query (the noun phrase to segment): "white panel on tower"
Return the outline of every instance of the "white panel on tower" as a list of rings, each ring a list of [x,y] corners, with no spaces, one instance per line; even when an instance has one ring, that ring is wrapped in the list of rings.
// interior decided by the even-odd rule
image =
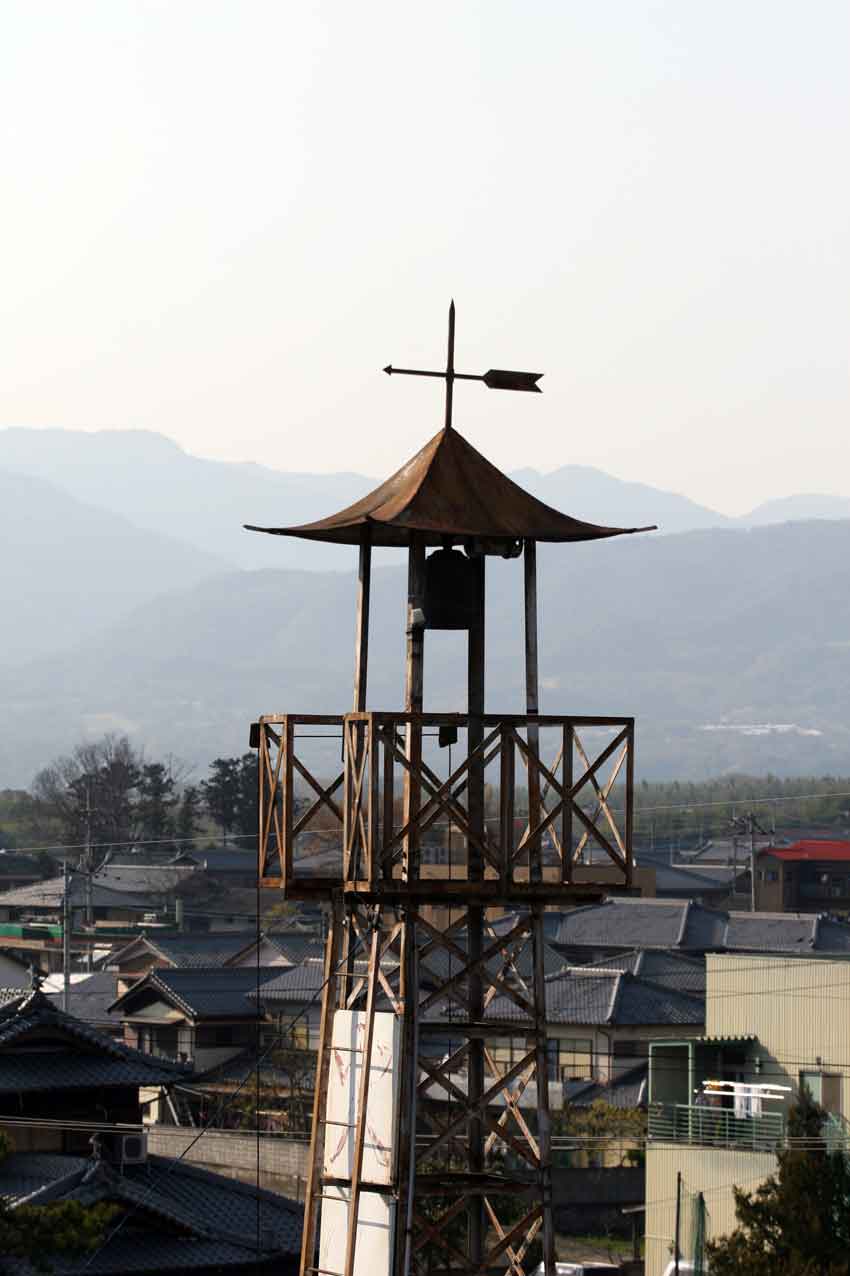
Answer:
[[[366,1125],[361,1182],[390,1186],[394,1181],[398,1116],[399,1020],[395,1014],[388,1012],[375,1012],[366,1104]],[[325,1130],[323,1174],[340,1179],[351,1179],[366,1020],[366,1013],[338,1010],[334,1016],[326,1115],[328,1123]]]
[[[374,1191],[364,1190],[359,1196],[357,1238],[352,1276],[390,1276],[393,1251],[395,1203],[392,1198]],[[350,1188],[327,1185],[323,1190],[318,1268],[327,1273],[343,1273],[345,1259]]]

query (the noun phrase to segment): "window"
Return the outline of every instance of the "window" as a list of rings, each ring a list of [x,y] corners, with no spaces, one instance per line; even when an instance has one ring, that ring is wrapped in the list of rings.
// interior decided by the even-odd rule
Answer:
[[[770,882],[778,882],[778,872],[775,870],[770,870],[767,874],[767,880]]]
[[[593,1074],[593,1044],[591,1039],[560,1040],[559,1063],[562,1079],[591,1079]]]
[[[814,1101],[831,1113],[840,1114],[841,1110],[841,1077],[837,1074],[826,1073],[819,1071],[803,1071],[799,1073],[800,1081],[800,1088],[807,1087]]]

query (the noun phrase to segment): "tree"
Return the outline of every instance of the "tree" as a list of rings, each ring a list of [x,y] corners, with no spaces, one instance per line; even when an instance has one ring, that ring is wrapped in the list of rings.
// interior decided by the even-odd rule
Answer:
[[[176,832],[178,843],[183,849],[190,849],[200,829],[202,802],[201,793],[197,786],[187,785],[184,789],[177,809],[176,822]]]
[[[239,760],[235,758],[217,758],[210,764],[210,778],[201,782],[201,788],[205,805],[209,814],[221,828],[225,840],[236,824],[240,798],[240,767]]]
[[[175,826],[173,812],[177,799],[174,793],[175,785],[174,777],[163,763],[149,763],[142,767],[138,785],[138,801],[135,813],[136,830],[141,841],[164,842],[174,834]]]
[[[62,1201],[40,1206],[23,1206],[13,1209],[0,1199],[0,1271],[5,1270],[4,1259],[23,1259],[37,1272],[51,1272],[50,1257],[54,1255],[82,1255],[94,1251],[102,1243],[107,1227],[118,1212],[117,1207],[105,1203],[87,1207],[76,1201]],[[8,1137],[0,1130],[0,1161],[13,1150]]]
[[[59,823],[62,840],[81,849],[89,839],[100,853],[112,846],[125,845],[133,840],[133,819],[141,776],[142,760],[125,736],[106,735],[98,741],[79,745],[71,754],[56,759],[36,776],[33,785],[33,796]]]
[[[751,1193],[734,1188],[737,1228],[729,1235],[707,1245],[708,1267],[713,1276],[737,1276],[744,1271],[750,1276],[850,1276],[850,1171],[844,1152],[829,1152],[821,1134],[827,1115],[804,1088],[798,1105],[790,1110],[788,1147],[778,1154],[778,1171]]]
[[[242,755],[238,764],[238,783],[239,789],[236,816],[236,826],[241,835],[255,835],[258,829],[259,813],[258,792],[259,782],[258,755],[250,752]]]

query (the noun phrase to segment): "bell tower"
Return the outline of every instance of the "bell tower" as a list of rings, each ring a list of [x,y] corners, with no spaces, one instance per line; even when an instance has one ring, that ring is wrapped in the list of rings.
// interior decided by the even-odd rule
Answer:
[[[365,498],[333,515],[304,526],[250,529],[359,547],[353,711],[329,715],[295,711],[262,716],[252,730],[260,771],[259,875],[263,885],[280,887],[289,898],[326,901],[330,913],[300,1276],[430,1276],[503,1270],[523,1276],[542,1254],[547,1276],[554,1276],[550,1138],[550,1089],[560,1091],[559,1062],[547,1046],[545,907],[566,907],[632,888],[633,718],[544,715],[539,711],[536,544],[595,540],[651,529],[612,528],[577,520],[538,501],[485,459],[452,425],[455,380],[479,380],[489,388],[538,393],[540,374],[493,369],[479,376],[454,371],[455,304],[451,304],[446,369],[433,372],[387,366],[386,373],[441,378],[445,384],[445,425],[411,460]],[[383,546],[408,550],[404,707],[381,712],[366,708],[372,551]],[[485,707],[485,593],[487,560],[495,556],[523,561],[516,580],[524,624],[525,713],[494,713]],[[425,639],[429,628],[467,631],[467,704],[424,712]],[[329,778],[305,762],[306,743],[319,734],[336,739],[343,767]]]

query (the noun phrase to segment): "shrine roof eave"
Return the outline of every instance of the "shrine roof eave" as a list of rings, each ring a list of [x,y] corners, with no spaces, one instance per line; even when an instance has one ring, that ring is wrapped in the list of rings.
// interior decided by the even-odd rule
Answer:
[[[625,528],[604,526],[576,519],[543,503],[501,472],[455,430],[441,430],[406,465],[362,499],[335,514],[314,522],[288,527],[262,527],[246,523],[247,530],[341,544],[360,544],[366,531],[373,546],[402,547],[409,544],[413,532],[422,534],[426,545],[441,545],[447,537],[455,542],[471,539],[502,542],[529,540],[554,543],[580,542],[655,530],[654,526]]]

